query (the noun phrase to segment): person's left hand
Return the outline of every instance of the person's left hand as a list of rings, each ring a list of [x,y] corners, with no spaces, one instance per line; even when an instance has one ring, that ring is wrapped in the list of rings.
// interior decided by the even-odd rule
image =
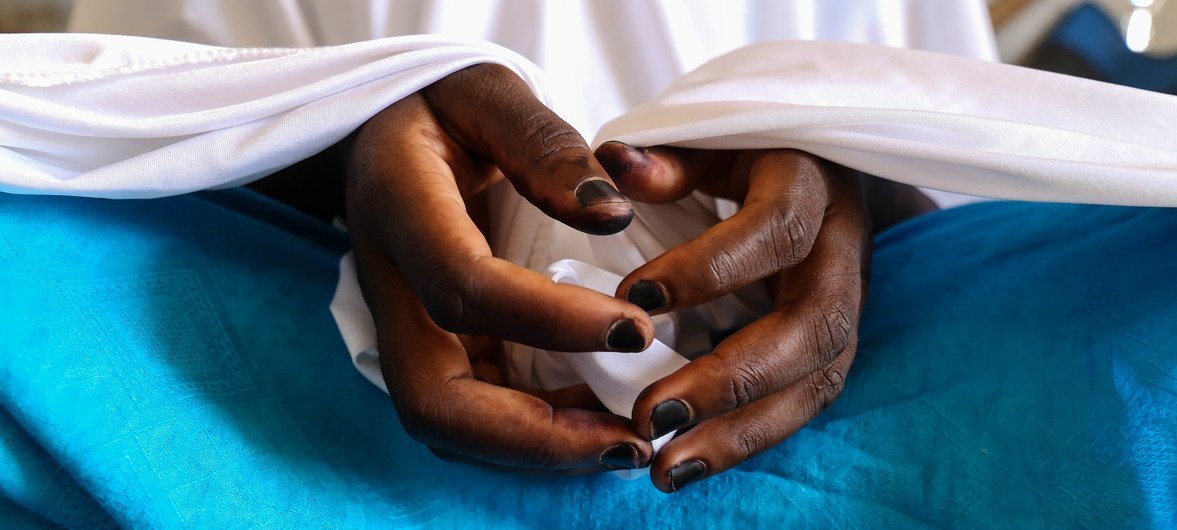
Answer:
[[[694,481],[720,473],[784,440],[826,408],[840,393],[857,347],[857,327],[867,283],[870,238],[860,174],[793,150],[739,151],[705,151],[670,148],[637,149],[617,142],[607,142],[595,154],[622,191],[631,200],[660,204],[682,198],[696,190],[743,203],[740,212],[631,272],[620,284],[616,294],[655,314],[705,303],[766,277],[775,297],[776,310],[738,331],[708,353],[645,389],[635,403],[632,416],[637,432],[647,440],[681,430],[652,460],[651,476],[656,488],[671,493]]]

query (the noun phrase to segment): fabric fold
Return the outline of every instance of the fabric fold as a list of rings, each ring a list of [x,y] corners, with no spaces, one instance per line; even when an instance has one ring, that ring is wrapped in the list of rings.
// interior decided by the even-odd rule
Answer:
[[[613,139],[640,146],[667,145],[707,149],[797,148],[882,178],[934,189],[1003,199],[1151,206],[1177,206],[1177,152],[1172,147],[1177,131],[1177,99],[1166,95],[1018,67],[919,51],[847,43],[787,41],[752,45],[716,59],[679,79],[652,101],[604,125],[594,144]]]
[[[474,64],[497,63],[512,69],[545,101],[539,72],[529,61],[504,48],[481,41],[433,36],[397,37],[322,48],[227,48],[127,36],[14,34],[0,37],[0,191],[122,198],[151,198],[248,183],[306,158],[334,144],[385,107],[451,73]]]

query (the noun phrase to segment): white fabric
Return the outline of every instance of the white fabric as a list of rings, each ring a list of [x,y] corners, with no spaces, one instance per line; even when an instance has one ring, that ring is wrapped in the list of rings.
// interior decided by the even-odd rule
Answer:
[[[579,377],[583,379],[612,413],[631,419],[632,408],[641,391],[652,382],[671,374],[687,364],[688,360],[672,349],[676,337],[673,320],[665,315],[656,319],[656,338],[647,349],[640,353],[601,352],[552,354],[561,356]],[[548,271],[554,282],[582,286],[604,293],[613,293],[623,278],[583,262],[572,260],[562,260],[553,264]],[[657,451],[675,435],[672,431],[652,441],[653,450]]]
[[[463,67],[485,62],[500,63],[514,70],[543,98],[538,72],[529,61],[505,49],[484,42],[425,36],[388,39],[314,49],[233,49],[134,37],[88,35],[0,34],[0,191],[122,198],[149,198],[244,184],[306,158],[341,139],[382,108]]]
[[[562,116],[589,138],[604,122],[649,99],[682,74],[719,55],[753,43],[784,39],[852,41],[926,50],[995,61],[996,48],[988,23],[987,6],[982,0],[594,0],[77,0],[70,31],[92,33],[117,33],[188,41],[228,47],[305,47],[335,45],[394,36],[425,34],[462,39],[483,39],[508,48],[532,61],[548,74],[546,88]]]
[[[923,52],[829,42],[782,42],[751,46],[720,58],[681,78],[653,101],[603,126],[598,141],[614,139],[641,146],[669,144],[687,147],[729,149],[794,147],[878,176],[915,185],[996,198],[1150,206],[1177,206],[1177,97],[1027,69]]]
[[[124,37],[85,35],[0,36],[0,190],[114,197],[151,197],[243,183],[282,168],[333,143],[384,106],[461,67],[483,61],[504,64],[519,73],[537,93],[541,88],[536,67],[515,53],[464,37],[492,37],[534,59],[552,73],[555,108],[588,135],[602,122],[651,97],[684,70],[751,41],[782,37],[855,40],[991,57],[983,3],[934,0],[810,0],[716,3],[491,1],[484,10],[467,2],[260,2],[160,0],[151,4],[152,17],[138,16],[142,3],[80,0],[80,13],[104,13],[88,30],[116,24],[162,24],[161,33],[200,29],[191,35],[226,44],[304,45],[345,42],[358,21],[373,35],[440,28],[447,36],[396,38],[314,49],[234,49]],[[610,123],[597,141],[615,137],[641,144],[671,142],[698,147],[801,147],[872,174],[945,189],[1014,198],[1173,205],[1175,162],[1161,147],[1177,118],[1171,98],[982,62],[876,47],[853,48],[828,42],[772,44],[735,53],[684,78],[652,102]],[[627,272],[731,212],[731,207],[699,196],[661,207],[640,207],[635,225],[621,235],[591,240],[551,221],[503,186],[494,189],[492,246],[498,255],[539,271],[561,258],[576,258],[615,273]],[[540,382],[549,388],[580,378],[607,377],[594,383],[617,411],[654,377],[653,371],[619,385],[602,361],[571,375],[552,354],[514,346],[512,372],[519,384]],[[752,289],[677,316],[674,346],[689,356],[708,350],[708,330],[730,330],[765,309],[765,294]],[[352,280],[343,276],[334,306],[350,351],[367,377],[381,384],[360,355],[374,344],[374,329]]]

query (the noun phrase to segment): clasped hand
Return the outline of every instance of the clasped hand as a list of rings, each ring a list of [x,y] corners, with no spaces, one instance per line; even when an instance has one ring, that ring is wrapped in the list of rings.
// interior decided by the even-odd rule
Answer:
[[[443,458],[518,471],[579,472],[650,466],[655,487],[668,492],[723,471],[783,440],[823,410],[839,394],[854,355],[869,252],[869,236],[860,175],[797,151],[699,151],[670,148],[638,149],[612,141],[591,152],[581,136],[534,97],[526,85],[505,67],[482,65],[459,71],[375,115],[356,133],[347,166],[346,208],[362,291],[376,323],[381,367],[396,410],[407,432]],[[525,199],[553,218],[591,234],[616,233],[627,225],[634,214],[628,199],[656,203],[677,200],[697,190],[738,201],[744,206],[736,215],[628,274],[614,298],[574,286],[558,285],[539,274],[494,257],[473,212],[482,191],[505,177]],[[650,315],[701,304],[757,281],[767,281],[776,297],[776,310],[720,342],[713,351],[647,388],[634,406],[632,421],[606,413],[584,385],[550,392],[507,387],[500,363],[501,339],[558,351],[642,351],[654,338]],[[649,441],[663,433],[686,428],[654,457]]]

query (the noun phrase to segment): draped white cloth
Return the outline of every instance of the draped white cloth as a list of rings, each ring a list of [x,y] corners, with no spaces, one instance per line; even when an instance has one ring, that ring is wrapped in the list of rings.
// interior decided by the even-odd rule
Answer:
[[[642,146],[670,144],[688,147],[729,149],[794,147],[890,180],[973,195],[1027,200],[1153,206],[1177,206],[1177,148],[1177,97],[1027,69],[930,53],[840,43],[794,42],[754,45],[721,57],[682,77],[652,101],[603,126],[598,141],[614,139]]]
[[[136,37],[104,35],[0,34],[0,191],[119,198],[149,198],[244,184],[308,157],[337,142],[387,105],[457,70],[477,63],[499,63],[513,69],[543,98],[538,72],[529,61],[503,48],[483,42],[425,36],[396,38],[309,49],[227,48]]]
[[[880,44],[992,60],[996,57],[984,0],[576,0],[172,0],[77,0],[70,31],[147,36],[229,47],[306,47],[331,46],[394,36],[425,34],[462,39],[480,39],[501,45],[529,59],[548,75],[545,86],[560,114],[588,138],[595,134],[603,123],[648,100],[681,75],[719,55],[753,43],[784,39],[829,40]]]
[[[755,29],[737,39],[682,29],[727,11],[698,4],[681,12],[656,3],[624,2],[614,17],[594,3],[568,3],[577,15],[539,9],[540,22],[571,33],[511,31],[500,16],[487,23],[558,76],[547,84],[531,61],[504,48],[451,36],[401,37],[319,48],[226,48],[140,38],[92,35],[0,35],[0,191],[112,197],[153,197],[245,183],[295,162],[337,141],[381,108],[455,70],[480,62],[498,62],[516,71],[542,98],[544,86],[555,87],[553,105],[579,97],[592,104],[573,105],[570,120],[588,134],[605,117],[599,109],[630,106],[650,97],[685,68],[750,39],[792,31],[795,37],[831,36],[984,55],[977,47],[945,45],[969,40],[951,37],[943,28],[968,28],[981,3],[861,1],[866,10],[832,10],[837,1],[798,0],[780,3],[734,3],[736,11],[752,5],[808,22],[786,31],[744,11],[742,25]],[[819,42],[782,42],[752,47],[715,60],[678,81],[647,104],[607,124],[595,142],[616,138],[640,145],[668,143],[703,148],[792,147],[805,149],[862,171],[923,186],[995,197],[1150,205],[1177,205],[1177,158],[1164,146],[1173,136],[1177,105],[1170,97],[963,58],[881,47]],[[593,266],[564,261],[551,272],[555,280],[581,282],[609,292],[617,274],[622,275],[729,214],[731,206],[696,196],[672,205],[639,208],[635,224],[622,235],[590,239],[557,225],[502,186],[494,189],[492,246],[497,254],[538,271],[565,257]],[[511,374],[516,383],[556,387],[587,379],[616,413],[627,416],[637,390],[685,362],[667,347],[636,354],[623,379],[605,353],[577,357],[512,346]],[[660,344],[694,355],[706,352],[708,329],[731,329],[765,309],[765,295],[752,288],[661,322]],[[381,385],[374,350],[374,328],[345,262],[334,310],[357,368]],[[566,69],[548,53],[588,28],[603,55],[589,55],[587,70],[624,89],[595,91],[600,81]],[[635,21],[649,21],[653,41],[634,42]],[[176,5],[185,17],[193,15],[184,1],[166,1],[153,8],[164,14]],[[480,17],[440,17],[421,13],[421,21],[460,20],[479,25]],[[212,1],[200,5],[251,11],[245,4]],[[333,35],[330,24],[289,35]],[[850,20],[842,26],[821,23],[837,15]],[[941,28],[922,33],[912,31],[911,19],[924,28]],[[425,2],[442,12],[456,4]],[[246,31],[251,25],[239,22],[228,29]],[[915,16],[885,22],[897,12]],[[855,15],[884,23],[856,23]],[[573,29],[564,19],[587,21]],[[208,34],[232,39],[233,31]]]

